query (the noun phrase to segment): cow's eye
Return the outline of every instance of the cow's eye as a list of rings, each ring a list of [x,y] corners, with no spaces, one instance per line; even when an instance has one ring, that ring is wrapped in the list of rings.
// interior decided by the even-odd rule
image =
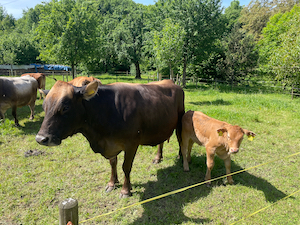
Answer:
[[[70,106],[67,105],[63,106],[63,107],[61,111],[62,114],[66,113],[69,109],[69,107]]]

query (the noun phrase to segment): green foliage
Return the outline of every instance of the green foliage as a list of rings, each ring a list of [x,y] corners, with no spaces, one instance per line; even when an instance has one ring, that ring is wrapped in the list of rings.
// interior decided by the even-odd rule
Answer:
[[[183,51],[183,47],[185,36],[185,31],[178,23],[174,24],[170,18],[166,18],[164,22],[164,27],[160,32],[156,31],[153,32],[153,50],[156,60],[156,64],[158,68],[162,66],[166,65],[170,68],[170,72],[171,71],[178,66],[182,60]],[[172,74],[169,75],[173,77]]]
[[[300,31],[300,6],[296,5],[292,10],[283,14],[281,13],[276,14],[272,17],[267,25],[263,30],[263,39],[259,42],[260,46],[260,56],[263,67],[264,65],[271,70],[270,72],[275,74],[277,80],[285,81],[283,82],[288,85],[297,84],[300,82],[299,57],[300,52],[299,45],[300,41],[299,37]]]
[[[230,32],[231,30],[238,21],[239,18],[241,14],[241,12],[243,8],[238,0],[233,0],[230,4],[230,6],[226,8],[225,9],[224,18],[225,16],[225,22],[227,26],[227,31]]]
[[[288,0],[284,1],[278,0],[253,0],[246,6],[245,6],[241,12],[240,22],[243,24],[243,28],[245,29],[252,34],[253,34],[256,40],[260,39],[261,32],[262,30],[266,25],[269,20],[270,17],[280,12],[283,13],[290,10],[295,4],[299,3],[299,0]]]
[[[33,38],[32,34],[24,34],[14,31],[14,32],[3,34],[0,40],[0,64],[8,64],[12,65],[15,64],[20,65],[29,64],[33,62],[36,62],[36,56],[37,58],[39,52],[37,48],[36,43]]]
[[[95,33],[97,21],[92,5],[88,2],[74,1],[75,0],[57,1],[53,0],[42,9],[39,24],[37,28],[37,36],[40,46],[40,58],[48,63],[57,63],[69,65],[72,67],[72,71],[74,74],[74,66],[82,62],[88,61],[89,57],[92,57],[95,44]]]
[[[223,42],[225,57],[223,61],[224,62],[220,62],[220,71],[224,76],[225,80],[232,82],[238,82],[245,79],[249,75],[253,72],[257,65],[258,53],[255,49],[255,43],[253,38],[251,35],[247,35],[240,27],[240,23],[236,23],[231,32],[225,39]]]

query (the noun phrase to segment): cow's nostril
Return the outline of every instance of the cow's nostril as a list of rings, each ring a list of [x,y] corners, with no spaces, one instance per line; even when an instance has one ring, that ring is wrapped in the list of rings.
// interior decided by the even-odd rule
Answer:
[[[36,138],[35,138],[38,143],[43,145],[47,145],[49,140],[49,139],[50,138],[46,137],[40,135],[36,135]]]

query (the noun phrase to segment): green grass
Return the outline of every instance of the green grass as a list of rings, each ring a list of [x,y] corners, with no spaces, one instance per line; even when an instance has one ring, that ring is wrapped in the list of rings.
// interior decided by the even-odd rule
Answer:
[[[96,218],[84,224],[216,224],[230,224],[274,203],[272,206],[238,223],[239,224],[298,224],[300,216],[300,193],[281,201],[279,200],[300,189],[299,172],[300,156],[282,158],[300,151],[299,129],[300,125],[300,99],[291,100],[291,95],[274,93],[243,91],[241,87],[237,90],[222,86],[204,85],[196,87],[189,83],[185,91],[185,109],[201,111],[212,117],[249,129],[258,135],[252,143],[245,138],[242,144],[240,152],[232,157],[232,172],[238,171],[276,159],[279,161],[234,175],[235,185],[226,185],[226,179],[215,180],[210,189],[204,185],[173,195],[144,204],[118,211],[115,210],[141,201],[203,181],[206,169],[204,148],[194,144],[192,152],[192,161],[190,165],[190,172],[183,172],[182,162],[177,159],[178,147],[175,135],[171,137],[170,142],[165,144],[163,161],[157,165],[151,164],[156,152],[156,147],[140,146],[136,156],[131,174],[133,196],[126,199],[118,199],[123,181],[123,173],[121,169],[123,153],[119,155],[118,171],[120,182],[116,189],[109,194],[104,191],[110,176],[109,162],[99,154],[93,153],[87,141],[80,133],[64,140],[60,146],[50,148],[36,144],[35,137],[43,119],[42,100],[36,100],[36,115],[33,121],[28,120],[30,113],[29,107],[20,108],[17,112],[21,127],[15,127],[10,109],[6,113],[6,121],[0,121],[0,224],[58,224],[59,215],[58,206],[59,202],[71,197],[79,201],[79,220],[81,221],[95,217],[105,213],[116,211],[109,215]],[[216,157],[212,177],[216,178],[225,174],[224,162]],[[104,84],[116,82],[116,76],[101,75],[97,76]],[[147,78],[136,80],[132,77],[119,76],[117,81],[132,82],[148,82]],[[36,150],[42,153],[37,156],[25,157],[25,151]],[[50,89],[54,83],[53,78],[47,77],[46,88]]]

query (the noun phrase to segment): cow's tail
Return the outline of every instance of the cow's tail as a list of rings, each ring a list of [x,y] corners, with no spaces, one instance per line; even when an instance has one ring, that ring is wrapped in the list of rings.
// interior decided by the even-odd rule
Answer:
[[[182,118],[185,112],[184,101],[184,92],[182,89],[182,97],[178,99],[182,100],[179,102],[178,109],[178,119],[176,131],[176,134],[179,146],[179,154],[178,154],[180,158],[182,155],[181,151],[182,135]]]

